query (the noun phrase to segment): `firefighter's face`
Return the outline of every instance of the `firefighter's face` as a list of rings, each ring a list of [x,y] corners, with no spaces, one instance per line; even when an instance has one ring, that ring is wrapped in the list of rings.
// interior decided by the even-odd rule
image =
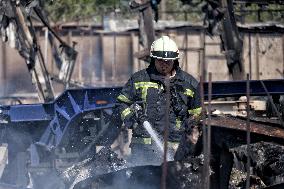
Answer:
[[[172,68],[173,70],[174,62],[173,60],[166,60],[160,59],[156,59],[155,62],[155,66],[157,70],[160,74],[165,75],[165,76],[171,74]]]

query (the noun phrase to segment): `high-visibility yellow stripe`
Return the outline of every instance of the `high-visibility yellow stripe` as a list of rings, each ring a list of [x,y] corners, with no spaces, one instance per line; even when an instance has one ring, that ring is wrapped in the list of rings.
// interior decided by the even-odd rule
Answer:
[[[132,113],[131,109],[130,108],[126,108],[126,109],[122,111],[121,115],[121,119],[124,120],[126,117],[127,116]]]
[[[137,89],[143,87],[147,87],[158,88],[159,86],[157,83],[153,82],[136,82],[135,85],[136,90]]]
[[[145,144],[151,144],[152,143],[152,139],[151,138],[147,138],[133,137],[132,139],[132,143]]]
[[[176,128],[180,129],[181,125],[181,121],[179,117],[177,118],[176,119]]]
[[[197,108],[189,110],[188,111],[189,114],[197,115],[201,114],[201,112],[202,108],[200,107],[198,108]]]
[[[148,88],[154,88],[158,89],[159,87],[160,86],[156,83],[152,82],[138,82],[136,83],[135,84],[135,89],[137,89],[141,88],[142,92],[141,90],[142,94],[141,94],[142,96],[141,97],[143,101],[146,101],[147,93]]]
[[[194,97],[194,92],[190,89],[185,89],[187,90],[183,93],[186,95],[192,97]]]
[[[151,138],[143,138],[143,143],[146,144],[151,144],[152,143]]]
[[[126,103],[132,103],[132,101],[128,99],[125,95],[121,94],[117,97],[118,100]]]

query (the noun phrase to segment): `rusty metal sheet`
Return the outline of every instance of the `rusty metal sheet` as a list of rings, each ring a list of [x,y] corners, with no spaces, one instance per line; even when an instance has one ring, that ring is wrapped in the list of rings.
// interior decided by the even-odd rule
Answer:
[[[239,130],[244,131],[246,131],[246,120],[241,119],[236,117],[222,117],[218,116],[216,117],[212,117],[211,120],[211,126],[218,127],[222,127],[226,128]],[[252,122],[250,122],[250,131],[253,133],[264,135],[268,136],[273,137],[284,139],[284,129],[279,128],[274,126],[271,126],[267,124]],[[208,123],[208,118],[205,122],[206,126]]]

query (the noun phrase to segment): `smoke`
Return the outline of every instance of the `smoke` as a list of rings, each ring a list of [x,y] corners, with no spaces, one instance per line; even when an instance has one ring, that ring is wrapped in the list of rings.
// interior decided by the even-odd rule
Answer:
[[[31,174],[31,182],[30,187],[33,189],[66,189],[65,186],[65,184],[58,175],[57,171],[50,169],[46,169],[46,170],[41,172],[39,171],[35,172]]]
[[[27,147],[28,149],[30,142],[31,144],[31,135],[24,130],[20,125],[13,125],[14,127],[9,127],[4,123],[1,128],[1,137],[0,139],[2,144],[4,143],[8,144],[8,164],[5,165],[5,169],[3,174],[1,178],[1,181],[5,183],[14,185],[15,184],[23,184],[28,182],[27,168],[26,168],[28,156]],[[18,127],[18,129],[13,128]],[[21,170],[21,172],[18,171]]]
[[[113,172],[107,174],[101,175],[97,177],[92,179],[93,180],[87,184],[92,185],[93,188],[105,189],[156,189],[160,188],[160,179],[161,171],[160,166],[139,166],[137,167],[127,168],[119,171]],[[75,187],[77,188],[81,188],[85,184],[87,183],[80,183],[82,184]]]
[[[164,143],[160,138],[153,128],[152,128],[151,124],[147,121],[144,121],[143,125],[144,127],[150,135],[152,139],[153,139],[161,153],[162,153],[163,156],[164,153]],[[167,151],[167,160],[170,161],[174,159],[174,155],[173,153],[169,153],[169,151]]]

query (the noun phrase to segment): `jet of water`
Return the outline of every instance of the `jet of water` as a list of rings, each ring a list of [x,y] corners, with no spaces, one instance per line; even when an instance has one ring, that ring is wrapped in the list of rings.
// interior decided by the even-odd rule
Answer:
[[[144,121],[143,124],[144,127],[156,144],[161,153],[164,154],[164,143],[157,133],[152,127],[150,123],[148,121]],[[173,154],[169,154],[169,152],[167,152],[167,159],[168,161],[173,160]]]

